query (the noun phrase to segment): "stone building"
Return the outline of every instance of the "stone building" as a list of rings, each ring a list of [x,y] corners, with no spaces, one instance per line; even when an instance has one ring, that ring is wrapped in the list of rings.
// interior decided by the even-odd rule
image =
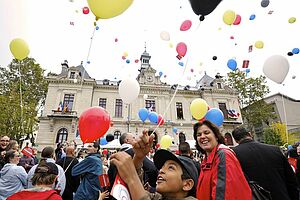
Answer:
[[[43,112],[39,119],[39,128],[37,136],[37,143],[40,149],[47,145],[54,145],[59,142],[76,140],[79,144],[81,143],[77,129],[77,124],[81,113],[89,107],[100,106],[106,109],[110,114],[113,124],[108,131],[117,138],[124,132],[131,132],[136,135],[140,133],[146,128],[155,128],[156,126],[147,120],[143,124],[138,116],[139,109],[144,107],[151,109],[159,114],[166,112],[164,116],[165,123],[157,129],[158,139],[165,134],[169,134],[173,139],[173,143],[175,147],[178,143],[180,134],[173,134],[174,127],[180,132],[184,133],[187,140],[193,141],[193,132],[192,127],[197,121],[192,118],[189,108],[192,101],[196,98],[204,98],[211,107],[219,108],[224,112],[225,119],[221,129],[226,138],[229,145],[233,145],[233,141],[230,133],[234,127],[242,124],[242,119],[237,98],[236,92],[224,84],[222,77],[218,74],[213,78],[205,74],[197,83],[195,86],[170,85],[161,81],[160,76],[156,75],[156,70],[150,66],[151,55],[145,50],[140,57],[141,65],[137,79],[140,85],[140,94],[138,98],[135,102],[129,105],[124,104],[118,93],[118,86],[121,81],[112,81],[107,79],[101,80],[96,80],[91,77],[82,65],[69,67],[66,61],[62,64],[62,70],[60,74],[56,76],[48,76],[47,79],[49,83],[47,96]],[[173,101],[170,102],[177,87],[177,92]],[[165,110],[170,103],[169,110]]]

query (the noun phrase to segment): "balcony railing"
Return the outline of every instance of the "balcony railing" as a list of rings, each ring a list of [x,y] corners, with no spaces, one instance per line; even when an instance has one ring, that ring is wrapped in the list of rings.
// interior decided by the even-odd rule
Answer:
[[[52,110],[52,114],[48,115],[48,117],[77,117],[77,111],[66,111],[56,110]]]

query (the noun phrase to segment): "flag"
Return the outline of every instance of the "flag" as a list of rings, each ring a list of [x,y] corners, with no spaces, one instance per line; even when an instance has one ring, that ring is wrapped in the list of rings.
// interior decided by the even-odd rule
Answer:
[[[62,111],[63,109],[63,105],[61,101],[60,101],[57,111]]]
[[[228,112],[228,117],[231,118],[235,119],[238,118],[238,113],[233,109],[229,109]]]
[[[109,187],[110,185],[108,174],[103,174],[99,176],[98,177],[100,184],[100,185],[103,189],[105,187]]]
[[[32,157],[33,156],[32,149],[29,147],[24,147],[21,151],[22,154],[28,157]]]

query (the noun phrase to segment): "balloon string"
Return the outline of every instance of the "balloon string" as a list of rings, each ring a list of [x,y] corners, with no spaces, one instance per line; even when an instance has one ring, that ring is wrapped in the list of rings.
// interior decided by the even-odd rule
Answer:
[[[89,39],[91,39],[89,47],[88,52],[86,59],[86,61],[83,67],[84,72],[83,73],[81,80],[81,89],[84,81],[84,77],[86,72],[86,67],[89,61],[89,58],[93,42],[94,35],[96,30],[96,26],[95,25],[91,38]]]
[[[178,84],[174,93],[172,97],[163,114],[162,115],[162,120],[169,109],[177,93],[179,86],[179,84]],[[179,82],[180,84],[182,80],[186,71],[188,62],[189,60],[190,53],[188,53],[187,59],[185,64],[183,72],[179,80]],[[199,27],[200,27],[201,21],[199,21],[197,28],[191,33],[195,34]],[[160,122],[159,120],[158,122],[158,124],[155,128],[153,132],[155,132],[158,128],[160,125],[159,126]],[[189,43],[192,44],[191,40]],[[195,37],[191,37],[189,38],[193,38]]]
[[[22,95],[23,97],[22,92],[22,83],[21,72],[21,68],[19,63],[18,67],[19,71],[19,78],[20,82],[19,86],[20,85],[19,89],[20,97],[20,108],[21,114],[20,112],[21,118],[21,126],[22,136],[24,136],[24,132],[23,117],[23,104]]]

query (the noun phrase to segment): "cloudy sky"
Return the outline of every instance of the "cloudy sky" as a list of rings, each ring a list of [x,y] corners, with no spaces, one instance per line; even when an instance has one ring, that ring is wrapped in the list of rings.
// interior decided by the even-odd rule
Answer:
[[[176,83],[194,85],[203,75],[205,70],[209,76],[214,76],[218,71],[223,75],[231,71],[227,66],[227,60],[235,58],[240,69],[244,59],[249,61],[250,76],[254,77],[263,74],[262,67],[268,57],[277,54],[285,56],[290,64],[290,69],[283,86],[268,80],[272,93],[280,92],[300,100],[300,94],[296,88],[300,83],[299,54],[287,56],[288,52],[295,48],[300,48],[299,32],[300,28],[299,0],[270,0],[269,7],[263,8],[260,0],[225,0],[201,23],[193,12],[188,0],[135,0],[129,9],[122,14],[114,18],[98,21],[96,25],[100,28],[94,32],[94,16],[91,12],[85,15],[81,10],[88,2],[81,0],[0,0],[0,28],[1,32],[0,47],[0,66],[6,66],[11,62],[12,58],[9,48],[10,41],[15,38],[22,38],[28,43],[30,50],[30,55],[48,72],[60,73],[62,60],[68,60],[70,65],[78,65],[82,60],[91,76],[96,79],[121,79],[127,75],[137,76],[140,63],[133,62],[142,54],[146,42],[147,50],[152,57],[150,62],[152,67],[163,74],[162,81],[172,84]],[[242,19],[239,25],[226,25],[222,19],[223,13],[229,9],[240,15]],[[188,50],[186,56],[180,61],[187,65],[184,73],[184,67],[178,65],[176,46],[180,42],[186,42]],[[180,31],[180,25],[185,20],[192,20],[192,28],[187,31]],[[161,31],[169,32],[170,41],[165,41],[160,38]],[[256,41],[264,41],[264,46],[261,50],[254,47]],[[292,16],[297,19],[295,23],[287,22]],[[124,54],[128,54],[126,60],[121,59]],[[255,20],[249,20],[251,15],[255,15]],[[251,45],[253,46],[252,52],[248,52]],[[217,59],[213,60],[214,55]],[[90,64],[86,64],[88,60]]]

